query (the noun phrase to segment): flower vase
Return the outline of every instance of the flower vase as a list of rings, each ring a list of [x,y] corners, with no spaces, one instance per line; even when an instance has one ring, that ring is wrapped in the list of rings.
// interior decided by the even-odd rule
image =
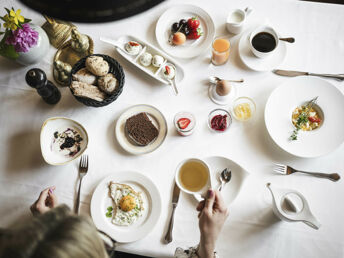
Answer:
[[[38,32],[39,36],[38,35],[38,40],[36,45],[30,48],[28,52],[18,52],[19,56],[16,60],[19,63],[23,65],[30,65],[36,63],[37,63],[42,60],[47,53],[50,45],[48,37],[45,31],[40,27],[34,24],[30,23],[30,27],[34,30]]]

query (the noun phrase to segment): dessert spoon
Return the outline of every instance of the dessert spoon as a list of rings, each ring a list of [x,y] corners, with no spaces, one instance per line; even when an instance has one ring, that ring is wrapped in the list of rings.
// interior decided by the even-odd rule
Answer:
[[[219,78],[219,77],[214,76],[210,76],[209,79],[210,83],[215,84],[219,81],[224,80]],[[244,81],[244,79],[239,79],[241,80],[228,80],[226,81],[232,82],[243,83]]]

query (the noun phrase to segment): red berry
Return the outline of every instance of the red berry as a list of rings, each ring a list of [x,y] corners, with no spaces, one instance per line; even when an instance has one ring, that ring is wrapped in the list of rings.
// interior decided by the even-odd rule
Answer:
[[[189,19],[188,18],[187,24],[190,30],[195,30],[199,27],[200,23],[200,21],[196,18],[198,17],[193,17]]]
[[[186,127],[190,124],[191,120],[187,118],[180,118],[177,122],[178,126],[180,129],[183,129],[188,128]]]
[[[189,39],[196,39],[201,38],[199,37],[203,34],[200,28],[195,29],[197,30],[192,30],[187,37]]]

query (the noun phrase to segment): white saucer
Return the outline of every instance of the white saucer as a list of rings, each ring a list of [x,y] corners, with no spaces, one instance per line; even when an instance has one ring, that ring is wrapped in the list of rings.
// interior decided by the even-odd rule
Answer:
[[[216,94],[215,90],[216,86],[217,85],[213,84],[209,86],[208,93],[209,97],[215,104],[220,105],[227,105],[232,101],[233,101],[236,95],[236,87],[234,86],[232,86],[231,93],[226,96],[221,97],[221,96],[218,97],[214,95]]]
[[[240,39],[238,48],[238,52],[241,59],[244,64],[249,68],[256,71],[270,71],[276,68],[284,61],[287,51],[286,42],[280,41],[276,50],[267,57],[263,58],[259,58],[254,55],[251,50],[249,44],[249,36],[252,30],[247,31],[249,32],[244,33]]]
[[[219,174],[227,167],[232,173],[231,180],[224,186],[221,192],[225,202],[228,205],[234,201],[240,192],[241,188],[242,188],[243,184],[249,175],[249,173],[237,163],[225,157],[217,156],[211,156],[213,157],[208,157],[204,159],[210,169],[211,179],[213,189],[218,189],[220,184],[219,178]],[[196,194],[198,195],[194,195],[197,201],[201,201],[204,199],[200,195]]]
[[[156,108],[152,106],[148,105],[140,104],[141,105],[136,105],[129,108],[121,114],[117,121],[116,125],[115,132],[118,142],[124,150],[132,154],[137,155],[148,153],[153,151],[159,147],[163,142],[167,134],[167,125],[166,120],[162,113]],[[159,133],[156,139],[151,143],[146,146],[135,145],[131,139],[127,135],[125,128],[125,123],[128,118],[142,112],[146,112],[149,117],[154,125],[159,129]]]

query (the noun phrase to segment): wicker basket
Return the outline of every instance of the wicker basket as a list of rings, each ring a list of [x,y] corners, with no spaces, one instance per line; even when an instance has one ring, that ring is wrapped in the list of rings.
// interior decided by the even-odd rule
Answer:
[[[109,63],[109,73],[112,73],[118,81],[118,86],[117,86],[115,91],[105,99],[103,101],[99,101],[87,98],[75,96],[71,88],[70,89],[74,97],[80,102],[88,106],[96,107],[100,107],[105,106],[115,101],[122,92],[125,79],[125,75],[122,67],[116,60],[111,57],[107,55],[96,54],[90,55],[91,56],[99,56]],[[72,69],[71,74],[75,74],[77,72],[81,69],[85,67],[85,62],[86,60],[89,56],[88,56],[81,59],[74,65]],[[71,85],[72,81],[72,76],[70,76],[70,81],[69,85]]]

